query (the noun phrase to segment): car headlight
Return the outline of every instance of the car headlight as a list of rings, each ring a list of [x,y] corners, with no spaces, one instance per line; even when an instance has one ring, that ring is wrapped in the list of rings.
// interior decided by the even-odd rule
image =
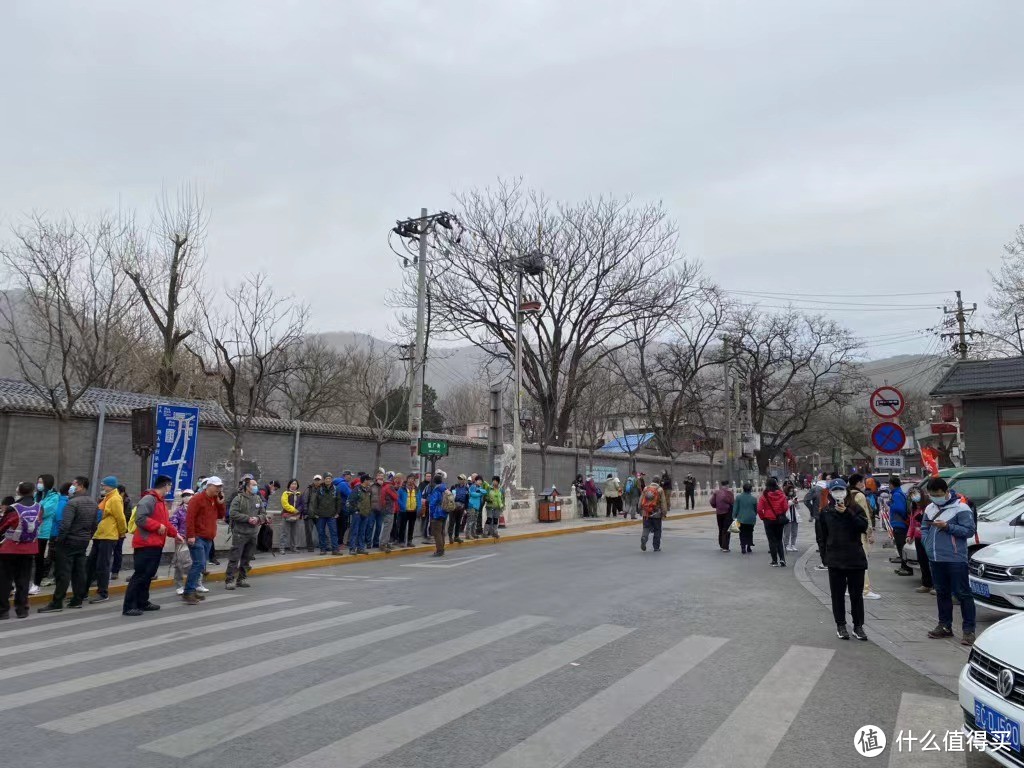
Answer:
[[[1024,581],[1024,565],[1019,566],[1015,566],[1007,568],[1007,573],[1010,578],[1020,581]]]

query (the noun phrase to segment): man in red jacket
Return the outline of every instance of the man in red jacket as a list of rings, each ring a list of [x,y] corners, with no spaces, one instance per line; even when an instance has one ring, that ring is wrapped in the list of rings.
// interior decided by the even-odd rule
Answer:
[[[217,521],[225,516],[225,504],[223,494],[223,482],[218,476],[208,478],[204,491],[193,496],[186,511],[186,529],[185,534],[192,560],[192,565],[187,578],[182,599],[186,604],[195,605],[205,598],[197,590],[202,574],[206,570],[208,558],[217,532]]]
[[[137,526],[133,539],[133,552],[134,572],[126,589],[123,607],[123,616],[141,616],[143,612],[159,610],[160,606],[149,601],[150,585],[158,570],[166,538],[170,536],[180,543],[184,541],[171,523],[165,504],[165,495],[173,489],[173,481],[170,477],[162,475],[157,478],[153,489],[145,492],[136,507],[135,517]]]

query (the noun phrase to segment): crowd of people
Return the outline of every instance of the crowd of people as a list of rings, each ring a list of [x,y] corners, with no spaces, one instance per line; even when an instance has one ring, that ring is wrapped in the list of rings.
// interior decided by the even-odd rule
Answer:
[[[638,519],[642,491],[650,485],[656,485],[662,489],[666,503],[670,505],[673,482],[667,471],[658,478],[648,479],[646,473],[639,471],[627,475],[623,482],[616,473],[608,473],[604,481],[598,483],[590,473],[577,475],[573,488],[582,517],[598,517],[599,500],[605,499],[605,517],[617,517],[621,514],[623,518]],[[695,482],[691,475],[687,480],[695,488]],[[692,495],[688,484],[687,499]]]
[[[373,548],[387,553],[397,546],[412,547],[418,526],[425,543],[434,543],[436,556],[444,556],[445,544],[489,537],[496,539],[505,504],[499,477],[487,482],[481,475],[459,475],[449,487],[444,471],[425,478],[380,470],[373,475],[344,471],[335,478],[331,472],[316,475],[304,490],[295,478],[284,489],[274,480],[261,487],[253,475],[243,475],[236,490],[226,498],[222,479],[215,476],[200,478],[196,486],[174,493],[172,477],[160,476],[133,507],[125,489],[113,475],[103,478],[97,495],[91,494],[89,478],[79,476],[57,488],[53,475],[42,474],[35,484],[20,482],[16,496],[4,497],[0,503],[0,619],[9,619],[12,589],[15,615],[23,619],[29,615],[29,598],[52,585],[52,597],[39,613],[53,613],[108,601],[110,583],[120,578],[124,540],[131,535],[133,571],[125,591],[122,614],[136,617],[160,608],[149,599],[150,586],[159,569],[169,538],[175,544],[171,560],[177,594],[189,605],[200,604],[210,589],[202,583],[209,564],[219,564],[215,547],[219,523],[230,529],[230,547],[225,575],[225,589],[249,588],[248,575],[257,549],[274,552],[320,551],[320,555],[365,555]],[[282,510],[279,541],[274,543],[269,506],[278,501]]]

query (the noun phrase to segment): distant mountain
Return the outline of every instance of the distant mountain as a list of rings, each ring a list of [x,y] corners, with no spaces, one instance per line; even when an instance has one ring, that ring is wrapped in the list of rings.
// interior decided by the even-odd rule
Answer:
[[[862,363],[861,370],[874,387],[886,385],[897,386],[907,393],[927,395],[954,361],[950,357],[935,355],[899,355]]]

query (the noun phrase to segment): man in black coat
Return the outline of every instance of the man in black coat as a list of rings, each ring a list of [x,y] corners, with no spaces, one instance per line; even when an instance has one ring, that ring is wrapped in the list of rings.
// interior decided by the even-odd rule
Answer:
[[[869,522],[861,507],[854,504],[847,505],[848,488],[846,482],[841,479],[835,479],[829,483],[829,501],[826,507],[819,512],[815,527],[818,546],[823,563],[828,569],[833,612],[839,639],[848,640],[850,636],[846,625],[845,592],[849,591],[854,636],[863,642],[868,639],[863,629],[864,617],[863,590],[867,561],[861,537],[868,530]]]

